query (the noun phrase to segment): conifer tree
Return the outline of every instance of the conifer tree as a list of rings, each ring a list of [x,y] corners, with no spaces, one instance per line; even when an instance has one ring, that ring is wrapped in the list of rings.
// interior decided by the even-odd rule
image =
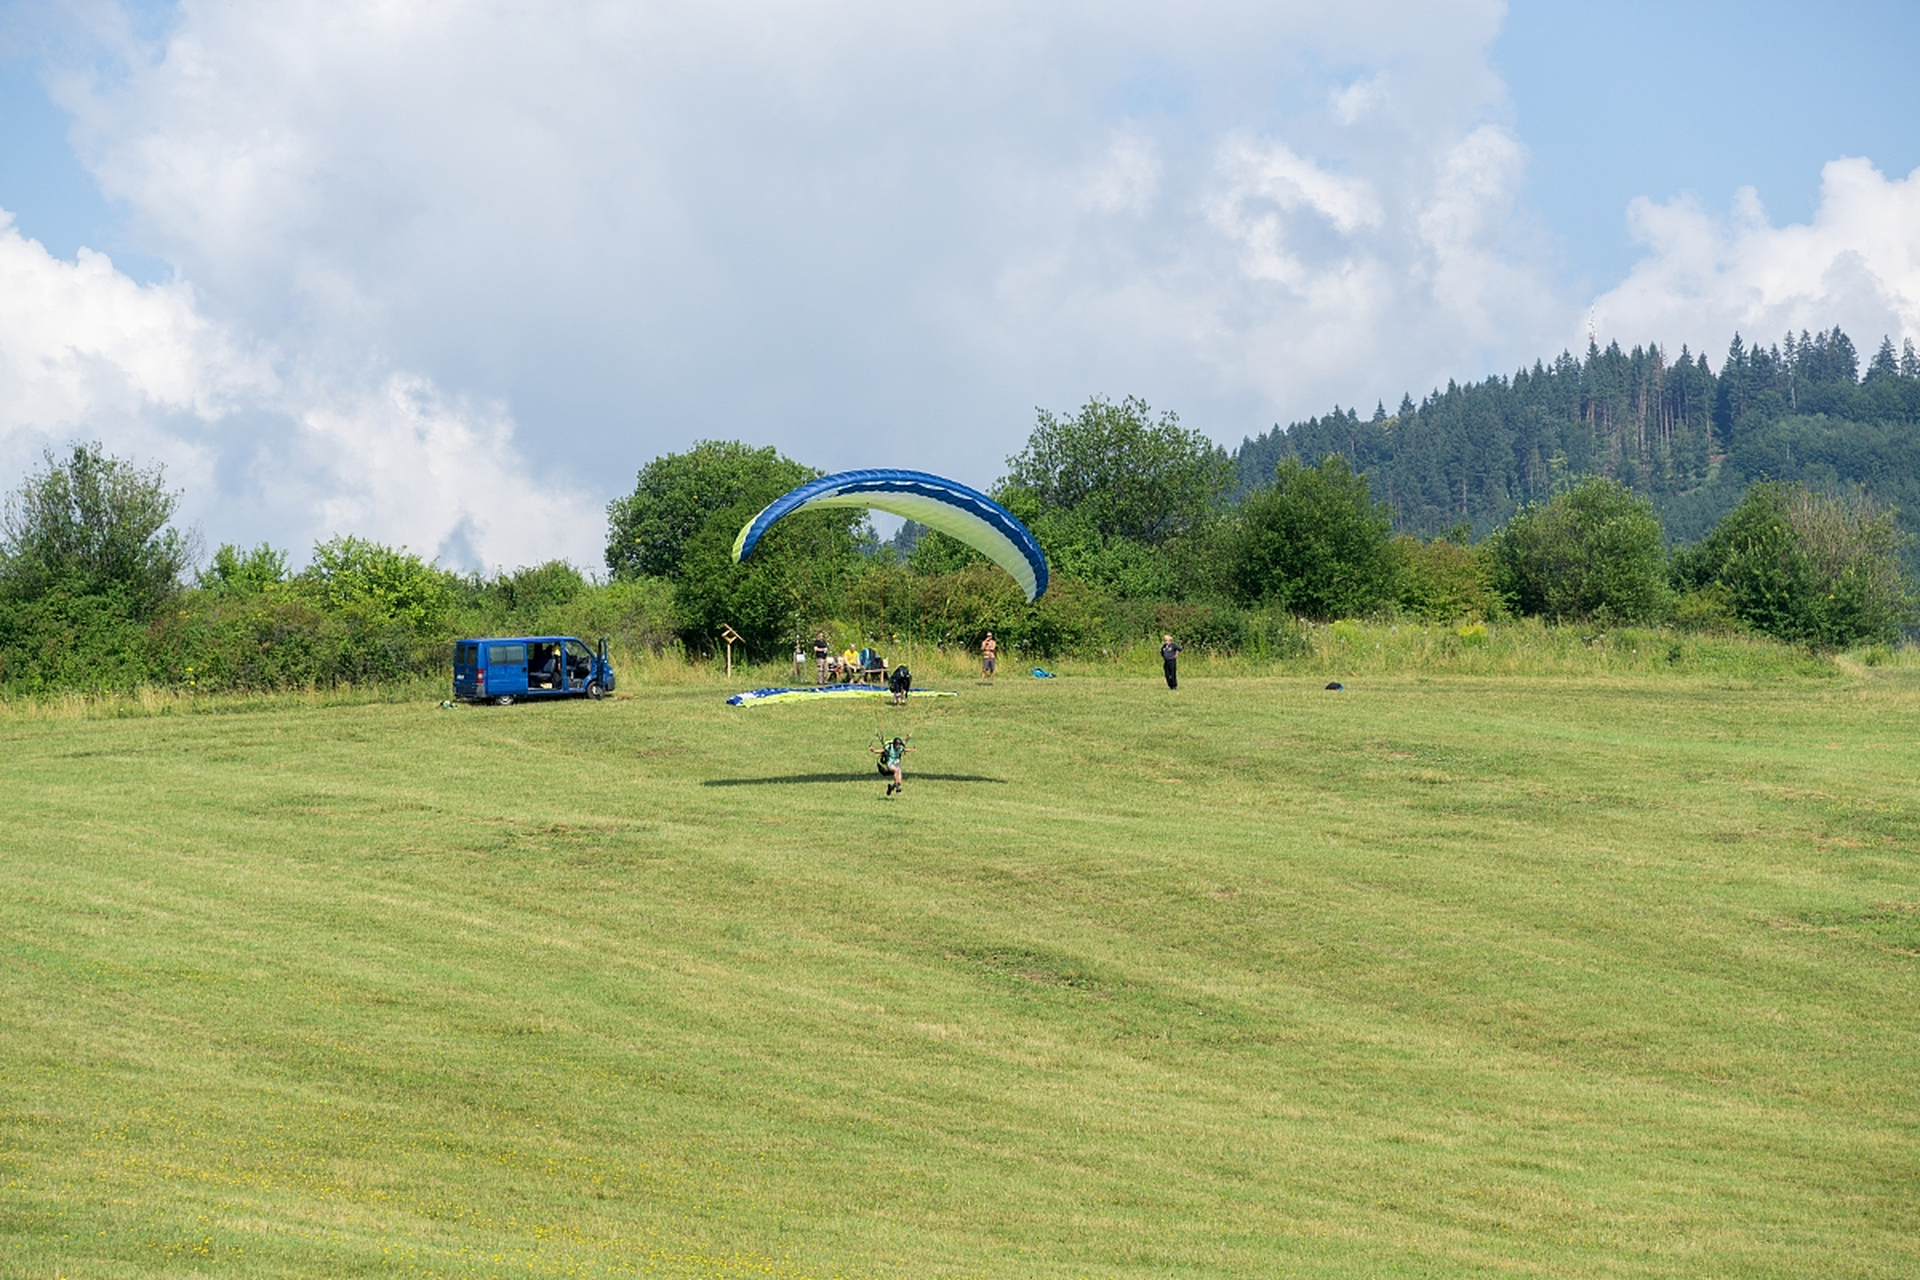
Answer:
[[[1883,336],[1883,340],[1867,370],[1865,381],[1872,382],[1885,378],[1899,377],[1899,363],[1890,336]]]

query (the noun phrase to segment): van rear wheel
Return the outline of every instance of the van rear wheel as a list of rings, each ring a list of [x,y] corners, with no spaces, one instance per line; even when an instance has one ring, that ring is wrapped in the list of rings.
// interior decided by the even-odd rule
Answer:
[[[506,706],[511,705],[514,701],[513,695],[498,695],[493,700],[494,704],[498,706]]]
[[[605,690],[601,682],[594,680],[588,682],[585,692],[591,699],[599,700],[605,697]]]

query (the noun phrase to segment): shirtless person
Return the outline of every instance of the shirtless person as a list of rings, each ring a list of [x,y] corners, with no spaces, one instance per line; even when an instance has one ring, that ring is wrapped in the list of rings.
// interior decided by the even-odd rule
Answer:
[[[990,630],[982,642],[980,648],[982,665],[983,679],[990,681],[994,678],[998,645],[993,634]]]

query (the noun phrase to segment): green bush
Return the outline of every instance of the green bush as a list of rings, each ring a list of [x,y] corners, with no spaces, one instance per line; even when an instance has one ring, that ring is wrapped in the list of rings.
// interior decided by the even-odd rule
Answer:
[[[535,617],[537,625],[528,628],[542,633],[575,635],[590,643],[604,636],[623,651],[658,653],[671,647],[677,639],[677,620],[672,608],[673,584],[658,578],[640,578],[597,585],[587,585],[565,602],[550,606]]]
[[[1746,626],[1734,609],[1729,592],[1718,583],[1710,583],[1704,587],[1681,590],[1675,594],[1669,620],[1674,627],[1683,631],[1724,634],[1746,630]]]
[[[1076,579],[1114,598],[1150,600],[1172,598],[1181,594],[1175,562],[1165,549],[1119,534],[1103,535],[1085,513],[1050,509],[1037,516],[1030,527],[1045,553],[1052,576]]]
[[[1485,618],[1499,613],[1499,598],[1493,589],[1489,564],[1480,550],[1446,538],[1423,541],[1403,534],[1391,544],[1398,558],[1397,603],[1405,613],[1427,621],[1448,621],[1464,618]]]
[[[469,580],[470,587],[479,598],[476,602],[493,617],[509,620],[524,620],[524,627],[516,626],[511,629],[544,630],[535,625],[535,620],[549,616],[568,605],[587,589],[587,580],[578,569],[563,560],[551,560],[540,565],[520,568],[489,580],[476,577]]]
[[[1798,484],[1765,482],[1751,486],[1740,502],[1702,542],[1675,557],[1674,577],[1687,588],[1722,599],[1734,617],[1775,638],[1834,650],[1870,642],[1890,642],[1916,617],[1913,586],[1900,558],[1907,539],[1895,529],[1894,513],[1861,496],[1843,498],[1815,493]]]
[[[336,537],[315,547],[311,565],[300,575],[299,586],[331,612],[364,618],[369,626],[395,622],[418,636],[442,636],[457,600],[457,577],[406,551],[349,535]]]
[[[1351,472],[1344,458],[1333,454],[1311,468],[1290,457],[1279,464],[1275,484],[1250,496],[1238,512],[1237,534],[1230,542],[1228,580],[1233,597],[1244,606],[1268,605],[1318,620],[1371,614],[1394,598],[1397,565],[1389,539],[1390,521],[1385,507],[1372,501],[1366,477]]]
[[[0,687],[10,692],[32,694],[64,689],[98,692],[130,690],[149,679],[148,624],[134,617],[135,607],[117,593],[92,594],[62,586],[42,592],[34,598],[0,605]]]
[[[745,642],[746,656],[755,661],[783,655],[796,636],[805,634],[841,591],[855,556],[852,527],[860,518],[857,512],[833,509],[803,512],[784,518],[766,532],[753,554],[743,562],[735,563],[731,551],[739,528],[764,506],[750,501],[716,512],[689,540],[674,578],[674,610],[682,643],[693,652],[712,653],[721,645],[721,626],[732,626]]]
[[[164,486],[161,474],[106,455],[98,445],[75,445],[64,459],[46,453],[44,470],[29,476],[0,509],[0,687],[29,694],[57,689],[126,690],[148,679],[148,625],[171,608],[180,591],[179,576],[191,557],[191,540],[168,525],[177,499]]]
[[[1549,501],[1527,505],[1487,541],[1494,588],[1515,612],[1556,621],[1590,619],[1605,622],[1644,622],[1664,618],[1671,604],[1662,532],[1650,502],[1608,478],[1589,475]]]
[[[1013,581],[998,568],[980,560],[949,574],[927,576],[915,572],[912,582],[916,610],[916,634],[938,644],[976,649],[989,630],[1004,644],[1011,643],[1010,636],[1015,625],[1031,607]]]
[[[197,574],[197,585],[202,589],[226,596],[243,596],[256,594],[285,582],[288,576],[287,555],[262,542],[250,550],[243,551],[233,544],[222,544],[215,553],[208,567]]]
[[[1054,583],[1041,599],[1022,608],[1005,626],[999,638],[1023,655],[1044,658],[1096,648],[1105,631],[1109,601],[1087,585],[1071,579],[1063,579]]]
[[[920,527],[906,562],[917,575],[932,576],[953,573],[971,565],[988,563],[985,557],[961,541],[938,531]]]
[[[155,625],[150,636],[148,676],[153,682],[212,690],[239,689],[266,691],[389,682],[439,673],[447,667],[447,636],[419,631],[406,619],[383,615],[363,605],[330,610],[314,592],[283,587],[241,596],[201,590],[190,593],[174,615]]]
[[[1253,636],[1251,613],[1224,602],[1172,602],[1164,601],[1114,601],[1107,611],[1106,634],[1100,639],[1115,648],[1148,640],[1157,647],[1162,634],[1172,634],[1190,651],[1228,652],[1243,649]]]

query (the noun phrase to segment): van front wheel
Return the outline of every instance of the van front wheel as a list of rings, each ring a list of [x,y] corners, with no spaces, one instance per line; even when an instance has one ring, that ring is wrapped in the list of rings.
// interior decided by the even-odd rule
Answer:
[[[599,681],[595,680],[589,682],[586,687],[586,693],[591,699],[599,700],[605,697],[605,689]]]
[[[493,699],[494,704],[498,706],[506,706],[511,705],[514,701],[513,695],[499,695]]]

